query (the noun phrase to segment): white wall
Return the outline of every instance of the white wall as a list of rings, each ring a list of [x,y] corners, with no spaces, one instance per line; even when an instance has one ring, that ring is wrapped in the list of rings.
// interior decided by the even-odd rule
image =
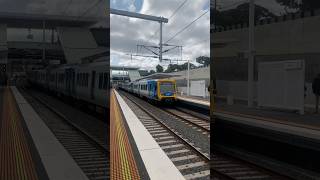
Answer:
[[[319,45],[320,39],[319,33],[320,31],[320,16],[316,16],[312,17],[309,17],[292,20],[290,20],[269,24],[256,26],[255,31],[255,46],[257,55],[273,55],[284,54],[319,53],[320,51]],[[241,29],[237,29],[214,33],[214,41],[219,42],[228,42],[228,45],[222,48],[214,48],[215,57],[224,57],[237,56],[239,52],[245,52],[248,48],[248,28]]]
[[[231,95],[233,96],[235,100],[247,100],[247,82],[245,81],[231,81],[217,80],[217,95],[220,96],[225,97],[229,95]],[[315,101],[315,97],[312,91],[312,83],[306,83],[307,90],[306,92],[305,103],[305,107],[312,108],[314,107]],[[254,98],[256,101],[257,97],[257,87],[255,82],[254,87]]]

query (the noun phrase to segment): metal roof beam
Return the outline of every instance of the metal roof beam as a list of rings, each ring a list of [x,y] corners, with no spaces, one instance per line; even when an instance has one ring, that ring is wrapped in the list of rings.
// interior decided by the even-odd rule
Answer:
[[[166,18],[154,16],[148,15],[132,12],[125,11],[121,10],[113,9],[111,7],[110,12],[112,14],[114,14],[124,16],[131,17],[135,18],[148,20],[153,21],[159,22],[168,23],[168,19]]]

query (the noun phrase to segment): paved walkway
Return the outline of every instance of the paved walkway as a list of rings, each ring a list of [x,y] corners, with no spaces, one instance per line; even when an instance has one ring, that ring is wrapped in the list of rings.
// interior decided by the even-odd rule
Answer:
[[[2,87],[0,89],[0,128],[0,180],[39,180],[37,173],[36,167],[32,157],[32,153],[22,124],[22,118],[16,106],[14,98],[12,92],[8,89],[10,88]]]
[[[129,179],[131,180],[140,179],[139,172],[133,153],[133,151],[129,141],[128,135],[125,129],[121,111],[117,102],[114,91],[111,92],[110,115],[110,137],[111,141],[110,148],[110,157],[111,161],[110,169],[111,179]]]

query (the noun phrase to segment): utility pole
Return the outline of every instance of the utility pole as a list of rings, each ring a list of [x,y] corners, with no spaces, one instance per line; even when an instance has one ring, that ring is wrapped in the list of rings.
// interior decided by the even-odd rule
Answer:
[[[168,23],[168,19],[166,18],[153,16],[149,15],[141,14],[133,12],[126,11],[114,9],[111,8],[110,11],[111,14],[114,14],[128,17],[142,19],[151,21],[155,21],[160,23],[160,36],[159,53],[159,59],[161,63],[162,61],[162,24],[164,23]]]
[[[255,5],[254,0],[248,0],[250,1],[249,10],[249,48],[248,67],[248,107],[253,107],[253,92],[254,74],[254,59],[255,55],[254,40],[254,30],[255,24],[254,26],[255,20]]]
[[[45,38],[46,36],[45,35],[45,31],[46,27],[45,20],[43,20],[43,44],[42,53],[42,57],[43,63],[47,63],[45,61],[45,55],[46,57],[45,50],[45,40],[46,42]]]
[[[190,61],[188,58],[188,63],[187,78],[187,95],[190,96]]]
[[[161,64],[162,61],[162,45],[163,47],[162,40],[162,23],[160,20],[159,24],[160,22],[160,37],[159,52],[159,58]]]

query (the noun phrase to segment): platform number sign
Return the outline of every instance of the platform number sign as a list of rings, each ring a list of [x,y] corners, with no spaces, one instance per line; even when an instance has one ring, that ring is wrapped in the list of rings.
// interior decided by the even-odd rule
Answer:
[[[4,73],[6,72],[6,64],[0,64],[0,71]]]

